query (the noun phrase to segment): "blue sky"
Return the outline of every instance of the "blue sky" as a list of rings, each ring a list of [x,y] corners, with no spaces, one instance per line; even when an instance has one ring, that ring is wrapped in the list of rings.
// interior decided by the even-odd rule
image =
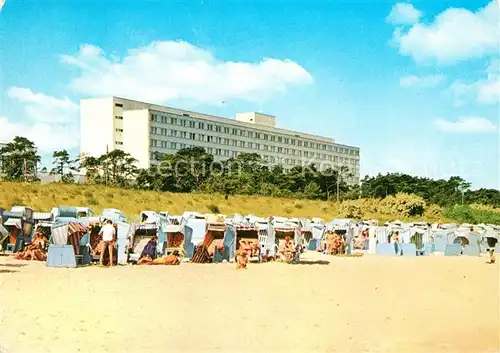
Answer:
[[[68,1],[6,0],[0,13],[2,73],[1,79],[0,140],[9,140],[15,135],[24,135],[36,142],[45,156],[55,149],[65,148],[78,154],[78,102],[81,97],[117,95],[230,117],[241,111],[260,111],[277,116],[277,126],[333,137],[337,142],[361,147],[361,174],[401,172],[437,178],[459,175],[471,181],[474,187],[499,188],[499,84],[498,1],[419,1],[412,4],[387,1],[185,1]]]

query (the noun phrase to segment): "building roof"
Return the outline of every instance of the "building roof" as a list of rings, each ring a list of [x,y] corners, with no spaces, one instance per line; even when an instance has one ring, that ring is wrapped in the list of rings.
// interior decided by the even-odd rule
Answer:
[[[359,150],[359,147],[341,144],[339,144],[332,138],[285,129],[244,122],[232,118],[222,117],[186,110],[165,106],[119,97],[114,96],[112,97],[106,97],[114,100],[128,101],[142,104],[146,106],[145,108],[127,109],[125,111],[150,109],[149,110],[158,111],[180,115],[188,114],[189,117],[202,119],[225,124],[230,124],[236,126],[272,133],[280,133],[288,135],[291,137],[307,138],[322,143],[335,144],[342,147],[348,147],[354,149]],[[92,100],[97,98],[88,98]],[[101,99],[106,98],[101,96]]]

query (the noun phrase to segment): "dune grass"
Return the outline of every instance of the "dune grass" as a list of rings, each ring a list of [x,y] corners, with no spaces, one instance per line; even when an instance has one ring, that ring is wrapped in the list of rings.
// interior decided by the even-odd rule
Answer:
[[[186,211],[195,211],[203,213],[220,213],[230,215],[236,212],[243,214],[254,214],[263,216],[276,215],[300,217],[318,217],[329,219],[338,214],[338,207],[335,203],[323,201],[300,200],[255,196],[235,195],[225,201],[224,195],[214,194],[188,193],[190,194],[157,192],[107,187],[100,185],[49,184],[0,182],[0,207],[8,209],[15,205],[23,205],[28,206],[39,212],[48,212],[55,206],[79,206],[92,208],[98,214],[105,208],[118,208],[130,218],[137,218],[141,210],[167,211],[173,214],[180,214]]]
[[[55,206],[72,206],[91,207],[97,215],[105,208],[118,208],[132,220],[137,220],[141,210],[167,211],[173,214],[181,214],[185,211],[195,211],[203,213],[219,213],[230,215],[236,213],[263,216],[305,217],[310,218],[317,217],[329,220],[345,216],[339,203],[326,201],[239,195],[231,196],[226,201],[224,195],[212,194],[191,193],[187,194],[158,192],[116,188],[99,185],[63,184],[57,183],[49,184],[0,182],[0,207],[8,209],[15,205],[23,205],[28,206],[39,212],[49,212]],[[421,218],[407,218],[383,213],[380,207],[374,207],[369,205],[377,204],[380,200],[359,200],[362,207],[366,209],[362,218],[367,219],[373,218],[383,221],[391,220],[398,218],[408,221],[413,220],[421,220]],[[424,218],[429,221],[436,221],[438,216],[429,215]]]

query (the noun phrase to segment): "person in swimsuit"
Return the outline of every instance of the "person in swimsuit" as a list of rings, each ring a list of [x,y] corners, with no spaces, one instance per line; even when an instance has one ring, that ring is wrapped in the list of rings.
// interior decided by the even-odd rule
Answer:
[[[397,231],[396,230],[392,236],[392,241],[394,245],[395,254],[398,255],[400,255],[399,237],[399,232]]]
[[[109,254],[109,265],[113,267],[113,256],[114,250],[116,243],[116,232],[111,220],[107,220],[105,224],[101,229],[99,235],[102,236],[101,248],[100,261],[100,266],[103,266],[103,263],[106,250],[108,250]]]
[[[249,257],[248,252],[251,251],[251,245],[247,244],[248,243],[244,240],[240,239],[239,243],[239,247],[236,256],[236,260],[237,264],[236,268],[239,269],[246,269],[249,260],[248,255]]]

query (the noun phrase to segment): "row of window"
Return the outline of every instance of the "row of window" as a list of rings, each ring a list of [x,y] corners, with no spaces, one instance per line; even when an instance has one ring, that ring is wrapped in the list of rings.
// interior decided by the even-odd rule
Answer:
[[[302,161],[290,158],[279,158],[277,157],[264,155],[262,157],[266,162],[274,164],[274,163],[292,166],[306,165],[310,165],[309,161],[305,160]],[[230,158],[236,158],[241,152],[217,148],[208,148],[206,152],[215,155],[213,156],[218,156]],[[150,159],[154,160],[155,156],[155,152],[150,152]],[[187,144],[178,144],[182,148],[186,148],[191,146]],[[313,163],[319,168],[322,166],[318,163]],[[351,168],[355,173],[357,170],[356,168]],[[159,153],[160,157],[165,153]]]
[[[345,157],[334,156],[330,155],[299,150],[285,148],[272,146],[262,145],[263,148],[259,148],[262,146],[256,143],[247,143],[245,147],[245,141],[238,141],[243,143],[243,145],[237,144],[232,146],[242,147],[253,148],[269,152],[282,153],[300,157],[317,158],[326,161],[326,160],[336,162],[347,163],[355,165],[358,163],[358,160]],[[186,144],[176,142],[151,139],[150,144],[151,147],[176,150],[178,149],[185,148]],[[213,154],[214,149],[216,151],[221,149],[208,147],[204,149],[209,153]],[[231,140],[235,142],[237,140]]]
[[[155,127],[151,127],[150,131],[152,135],[159,135],[187,139],[218,144],[229,145],[237,147],[261,150],[273,152],[297,155],[302,156],[302,154],[306,157],[328,158],[326,154],[322,154],[318,153],[286,148],[279,146],[270,146],[258,143],[232,139],[215,136],[193,133],[185,131],[181,131]],[[152,139],[151,141],[156,141]]]
[[[167,113],[166,115],[151,113],[150,116],[150,120],[155,123],[168,124],[208,131],[222,133],[251,138],[260,139],[266,141],[288,144],[299,147],[320,149],[331,152],[335,152],[354,155],[360,155],[358,150],[314,142],[275,135],[236,128],[232,128],[202,121],[197,121],[189,119],[181,118],[176,115]],[[167,129],[152,127],[152,129],[160,129],[167,130]],[[189,116],[188,114],[184,114],[184,116]]]

